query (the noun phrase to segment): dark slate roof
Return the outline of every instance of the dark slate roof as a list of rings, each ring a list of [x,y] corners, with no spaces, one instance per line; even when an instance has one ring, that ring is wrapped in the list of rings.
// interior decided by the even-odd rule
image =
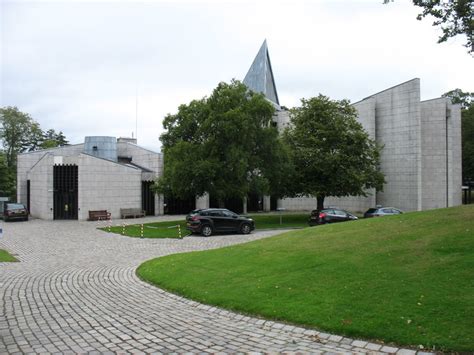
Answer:
[[[279,106],[279,101],[272,69],[267,44],[265,39],[252,64],[243,81],[246,86],[253,91],[263,93],[266,98],[275,104]]]

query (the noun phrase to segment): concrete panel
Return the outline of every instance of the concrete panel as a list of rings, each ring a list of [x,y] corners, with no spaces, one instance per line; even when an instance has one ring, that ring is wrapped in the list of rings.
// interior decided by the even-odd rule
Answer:
[[[422,206],[422,192],[421,187],[422,183],[421,170],[421,120],[420,97],[420,79],[414,79],[371,96],[375,99],[376,126],[375,133],[377,142],[384,147],[381,156],[381,170],[384,174],[387,182],[383,192],[377,192],[377,203],[386,206],[394,206],[406,211],[421,210]]]
[[[80,154],[79,159],[79,219],[82,220],[88,219],[88,210],[108,210],[112,215],[113,219],[120,218],[120,208],[141,208],[141,170],[129,167],[103,159],[93,157],[86,154]]]
[[[447,153],[448,149],[447,122],[447,109],[448,99],[444,98],[435,99],[421,102],[422,143],[422,210],[429,209],[448,207],[448,194],[447,175],[449,170],[448,165],[448,157]]]

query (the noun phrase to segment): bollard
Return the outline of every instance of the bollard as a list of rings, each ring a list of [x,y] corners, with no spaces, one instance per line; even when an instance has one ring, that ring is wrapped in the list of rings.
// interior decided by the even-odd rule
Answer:
[[[111,231],[111,226],[112,222],[111,217],[108,221],[108,225],[107,227],[109,234]]]
[[[144,232],[144,226],[142,223],[141,226],[140,238],[143,238]]]
[[[178,235],[179,239],[182,239],[182,235],[180,225],[177,225],[178,229]]]
[[[122,235],[125,235],[125,229],[126,225],[125,227],[125,222],[123,222],[122,225]]]

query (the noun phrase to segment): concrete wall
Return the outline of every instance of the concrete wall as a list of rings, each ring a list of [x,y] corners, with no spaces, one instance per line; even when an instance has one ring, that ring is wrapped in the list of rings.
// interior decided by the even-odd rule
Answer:
[[[27,175],[29,170],[42,158],[46,155],[71,156],[80,154],[83,150],[84,144],[78,144],[62,147],[54,148],[32,152],[18,154],[17,159],[17,200],[18,202],[26,204],[27,194]]]
[[[134,144],[126,142],[117,142],[117,152],[118,156],[132,157],[132,162],[138,165],[153,171],[157,173],[159,177],[162,173],[163,169],[163,156],[161,153],[157,153],[138,146]]]
[[[78,164],[79,184],[78,199],[79,205],[78,218],[82,220],[87,219],[89,210],[107,209],[111,212],[113,218],[120,218],[120,208],[141,208],[141,181],[154,179],[162,173],[163,163],[162,155],[148,150],[127,142],[118,142],[117,147],[117,155],[132,157],[132,162],[151,171],[146,173],[140,169],[84,154],[83,155],[84,144],[55,148],[18,155],[18,192],[17,197],[19,202],[27,204],[27,180],[30,179],[30,204],[32,216],[44,219],[53,219],[53,164]],[[155,214],[163,214],[163,196],[155,195]]]
[[[53,219],[53,167],[54,157],[50,154],[43,155],[43,156],[27,174],[26,178],[30,180],[30,214],[34,217],[44,219]],[[25,198],[20,202],[26,204],[26,180],[25,181]]]
[[[447,199],[448,195],[447,175],[448,171],[447,150],[448,145],[447,138],[447,108],[448,100],[444,98],[437,99],[421,102],[422,140],[422,209],[430,209],[447,207],[448,203]]]
[[[449,206],[456,206],[462,204],[462,145],[461,122],[461,109],[460,105],[452,105],[449,101],[447,106],[449,111],[448,120],[448,186],[449,184],[448,202]]]
[[[406,211],[421,210],[459,205],[462,201],[461,190],[461,125],[460,106],[452,105],[448,99],[442,98],[420,102],[420,79],[414,79],[375,94],[354,104],[358,112],[358,120],[377,143],[383,146],[381,157],[381,170],[386,180],[383,192],[368,191],[369,197],[326,198],[325,206],[335,206],[356,212],[362,212],[375,205],[394,206]],[[315,208],[316,200],[312,198],[293,198],[280,200],[278,205],[289,210],[310,210]]]
[[[458,205],[462,203],[461,189],[462,177],[461,148],[460,109],[458,105],[452,105],[449,99],[445,98],[435,99],[421,102],[422,134],[422,192],[423,210],[428,209],[439,208]]]
[[[129,167],[103,159],[99,159],[82,153],[79,157],[79,190],[78,194],[79,202],[79,219],[82,220],[88,219],[88,210],[108,210],[112,215],[113,219],[120,218],[120,208],[141,208],[141,170]]]
[[[385,174],[386,184],[383,192],[377,193],[377,203],[386,206],[393,206],[406,211],[421,210],[422,206],[421,173],[421,122],[420,99],[420,79],[414,79],[371,96],[376,100],[376,141],[384,147],[381,156],[381,171]]]

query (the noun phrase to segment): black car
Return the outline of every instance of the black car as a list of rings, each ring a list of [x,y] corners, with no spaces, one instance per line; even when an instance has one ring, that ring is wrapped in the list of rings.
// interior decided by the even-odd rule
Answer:
[[[396,208],[390,207],[381,207],[377,206],[376,208],[371,208],[367,210],[364,214],[364,218],[378,217],[381,216],[396,215],[404,213],[400,210]]]
[[[359,218],[354,215],[346,211],[341,209],[331,208],[326,208],[321,210],[314,210],[312,211],[308,222],[310,226],[319,225],[329,223],[343,222],[346,221],[356,220]]]
[[[208,237],[214,233],[221,232],[236,232],[244,234],[248,234],[255,229],[254,221],[250,218],[243,216],[241,216],[227,209],[210,208],[208,209],[202,209],[194,210],[188,214],[186,218],[187,224],[187,229],[194,233],[200,233],[204,236]]]
[[[4,205],[3,218],[5,222],[8,221],[18,219],[27,221],[28,219],[28,211],[25,205],[17,203],[5,203]]]

